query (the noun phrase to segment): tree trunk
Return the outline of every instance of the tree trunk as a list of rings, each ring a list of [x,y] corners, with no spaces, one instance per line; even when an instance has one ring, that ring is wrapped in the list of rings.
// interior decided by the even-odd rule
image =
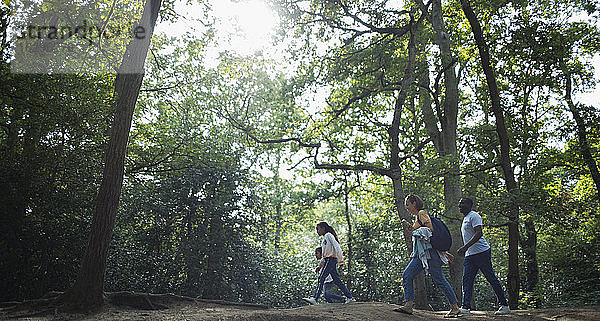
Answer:
[[[279,194],[281,192],[278,187],[278,200],[275,205],[275,225],[276,223],[275,230],[275,236],[274,245],[276,250],[279,250],[280,246],[281,234],[281,229],[282,221],[281,223],[282,215],[282,211],[281,198]]]
[[[87,246],[76,281],[72,287],[65,292],[61,299],[66,309],[83,310],[93,309],[104,304],[103,288],[108,252],[121,192],[124,172],[124,164],[129,134],[136,102],[138,97],[144,74],[144,65],[156,21],[162,0],[147,0],[142,17],[139,24],[146,31],[143,39],[133,39],[128,45],[118,74],[115,80],[113,107],[115,114],[106,152],[103,179],[96,200],[94,213]]]
[[[208,234],[209,244],[213,251],[207,251],[206,266],[206,273],[202,277],[204,286],[202,290],[202,297],[210,299],[220,299],[223,292],[223,275],[222,271],[226,261],[224,256],[225,242],[223,235],[223,222],[220,208],[220,204],[218,200],[214,199],[207,202],[206,207],[210,208],[209,219]],[[216,184],[211,194],[217,197]]]
[[[400,165],[399,129],[403,107],[415,77],[416,45],[417,29],[413,26],[411,30],[408,48],[408,62],[403,77],[401,89],[396,100],[392,124],[388,129],[388,133],[390,141],[390,177],[392,181],[395,206],[399,217],[408,221],[414,220],[409,214],[404,207],[404,202],[405,194],[403,190],[402,175],[402,171]],[[414,281],[415,285],[415,308],[426,309],[428,306],[424,275],[420,274]],[[409,254],[412,253],[412,233],[405,227],[403,227],[403,233]]]
[[[462,9],[470,23],[471,27],[478,49],[490,94],[492,110],[496,119],[496,129],[500,144],[500,161],[506,184],[506,188],[511,198],[509,208],[508,218],[509,220],[508,229],[509,233],[508,248],[508,276],[507,274],[509,303],[511,309],[517,309],[519,301],[519,266],[518,262],[519,222],[519,208],[513,196],[517,189],[514,173],[510,159],[510,143],[504,120],[503,110],[500,103],[500,97],[493,69],[492,69],[489,57],[489,50],[484,38],[478,19],[472,9],[468,0],[461,0]]]
[[[577,128],[578,141],[581,155],[590,171],[590,173],[597,189],[597,197],[600,198],[600,174],[597,163],[591,153],[587,137],[585,121],[584,120],[576,106],[572,101],[571,92],[572,90],[571,77],[569,73],[566,74],[566,86],[565,97],[568,106],[576,122]]]
[[[526,291],[530,293],[534,292],[538,283],[539,279],[539,271],[537,257],[537,232],[534,223],[533,218],[527,218],[524,223],[525,229],[525,233],[526,237],[522,239],[522,248],[526,265]]]
[[[345,207],[344,208],[346,221],[348,230],[347,233],[347,238],[348,250],[345,262],[347,270],[348,276],[346,284],[349,290],[351,289],[352,281],[352,271],[353,251],[352,246],[353,242],[352,233],[352,224],[350,215],[349,202],[349,194],[350,192],[348,186],[347,176],[345,174],[344,179],[344,197],[345,195],[344,203]]]
[[[524,227],[525,231],[520,240],[525,266],[525,281],[524,285],[526,293],[533,293],[539,281],[539,269],[537,257],[537,233],[534,220],[532,216],[527,216],[524,221]],[[518,178],[519,187],[531,181],[529,165],[528,160],[531,155],[532,147],[524,137],[521,147],[520,166],[522,175]],[[526,126],[528,112],[529,98],[532,88],[525,87],[523,91],[524,95],[523,103],[521,109],[521,116],[524,122],[523,125]],[[535,295],[530,297],[536,301],[529,301],[528,304],[533,304],[537,308],[537,299]]]
[[[435,32],[435,41],[440,49],[441,61],[444,77],[444,99],[440,106],[436,105],[437,118],[432,109],[429,94],[421,88],[420,101],[424,116],[425,126],[440,157],[446,159],[446,170],[443,177],[444,193],[444,216],[449,219],[445,221],[452,235],[453,243],[450,251],[455,253],[462,243],[462,236],[460,231],[462,216],[458,210],[458,202],[462,195],[462,186],[459,175],[460,171],[456,139],[457,135],[458,93],[458,77],[456,76],[455,65],[456,60],[453,56],[449,37],[445,29],[442,13],[442,5],[440,0],[432,1],[431,23]],[[462,295],[462,285],[463,257],[456,256],[454,262],[450,264],[450,282],[460,302]],[[422,88],[430,88],[429,72],[426,59],[420,69],[421,69],[419,82]],[[436,122],[439,121],[441,132]],[[436,100],[436,104],[441,103]]]

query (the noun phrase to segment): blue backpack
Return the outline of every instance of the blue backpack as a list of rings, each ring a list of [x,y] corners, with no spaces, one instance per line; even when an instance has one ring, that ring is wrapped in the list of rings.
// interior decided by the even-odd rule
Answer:
[[[432,226],[434,230],[430,239],[430,243],[434,249],[441,251],[448,251],[452,244],[452,238],[449,230],[445,223],[440,219],[431,215],[430,214],[430,218],[432,222]],[[420,226],[424,226],[418,218],[417,220]]]

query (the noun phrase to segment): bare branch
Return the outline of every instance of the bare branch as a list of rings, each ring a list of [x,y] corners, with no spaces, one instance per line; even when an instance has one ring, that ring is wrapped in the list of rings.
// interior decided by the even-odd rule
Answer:
[[[447,171],[441,172],[435,175],[437,177],[441,177],[447,175],[460,176],[471,175],[480,172],[484,172],[491,169],[502,165],[498,163],[499,164],[494,164],[481,168],[466,172],[462,172],[457,174],[454,174],[449,171]]]
[[[391,176],[391,170],[376,165],[370,164],[358,164],[354,165],[344,164],[326,164],[328,163],[323,164],[318,162],[318,147],[314,156],[314,165],[316,169],[338,170],[351,171],[368,171],[377,173],[384,176]]]
[[[385,34],[392,34],[396,36],[402,36],[408,33],[411,27],[410,24],[404,26],[399,28],[395,27],[378,27],[368,22],[362,20],[355,14],[351,13],[348,7],[341,2],[343,1],[335,0],[330,0],[328,1],[336,4],[343,10],[345,15],[352,18],[356,22],[366,27],[370,30],[374,32]],[[411,12],[406,11],[405,14],[409,14]]]
[[[510,222],[505,222],[507,223],[497,224],[484,224],[484,227],[498,228],[508,226],[512,223]]]
[[[177,83],[177,84],[165,87],[150,88],[146,89],[142,89],[139,91],[144,92],[152,92],[163,91],[173,89],[181,86],[182,84],[181,82]]]
[[[333,110],[334,115],[332,120],[335,119],[345,112],[345,111],[349,109],[352,104],[363,99],[376,92],[376,90],[372,89],[365,89],[362,94],[350,98],[341,108]]]
[[[427,144],[428,143],[433,141],[433,138],[430,137],[418,144],[411,154],[406,155],[400,158],[399,157],[399,162],[401,162],[405,160],[413,157],[417,155]]]
[[[309,155],[307,156],[306,156],[299,161],[293,166],[288,169],[289,170],[295,169],[297,167],[303,162],[307,159],[311,158],[312,156],[313,155]]]

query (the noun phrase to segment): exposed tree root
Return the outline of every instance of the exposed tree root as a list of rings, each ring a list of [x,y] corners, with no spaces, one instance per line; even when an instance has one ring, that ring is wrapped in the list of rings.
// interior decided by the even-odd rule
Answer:
[[[171,294],[155,294],[131,292],[124,291],[122,292],[110,292],[104,293],[104,305],[90,309],[77,308],[77,303],[74,304],[69,302],[62,292],[50,292],[40,299],[20,302],[6,302],[0,303],[0,311],[6,313],[10,319],[56,315],[59,313],[76,314],[82,313],[87,315],[97,313],[108,305],[137,310],[164,310],[179,303],[186,302],[193,302],[203,304],[210,304],[252,309],[269,309],[269,307],[263,305],[237,302],[230,302],[221,300],[199,299]]]

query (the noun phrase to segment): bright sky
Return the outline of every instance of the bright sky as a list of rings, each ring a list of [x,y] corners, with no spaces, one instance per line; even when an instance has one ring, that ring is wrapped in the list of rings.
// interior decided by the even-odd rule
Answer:
[[[213,0],[214,12],[216,16],[222,18],[222,23],[219,27],[220,31],[232,37],[230,45],[234,49],[241,54],[248,54],[252,53],[256,50],[266,49],[271,46],[271,39],[278,22],[277,15],[261,0],[243,0],[233,2],[229,0]]]
[[[268,51],[272,46],[271,39],[279,22],[276,13],[262,0],[209,0],[212,8],[212,15],[218,19],[215,25],[218,47],[215,52],[227,50],[234,51],[242,55],[250,55],[257,51]],[[175,7],[175,11],[183,17],[175,25],[162,22],[157,25],[156,33],[166,33],[171,36],[184,34],[186,32],[203,32],[204,28],[201,23],[195,21],[205,9],[201,6],[196,4],[187,4],[183,1],[179,0]]]
[[[584,93],[576,93],[573,98],[575,101],[580,102],[584,104],[599,107],[600,91],[600,85],[596,84],[595,88],[587,91]],[[596,54],[593,59],[594,73],[596,79],[600,79],[600,54]]]

